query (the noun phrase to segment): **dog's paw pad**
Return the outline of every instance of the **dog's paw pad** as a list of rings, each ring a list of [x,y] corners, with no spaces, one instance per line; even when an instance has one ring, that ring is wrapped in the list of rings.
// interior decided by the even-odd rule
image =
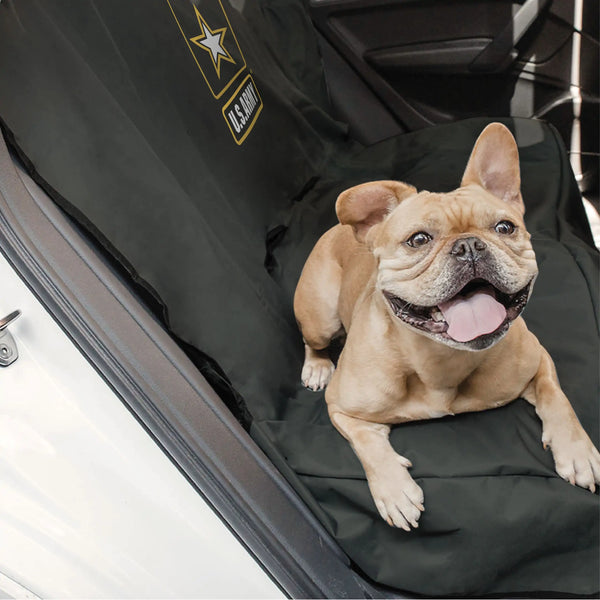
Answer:
[[[326,387],[330,380],[335,367],[332,361],[327,358],[314,358],[305,361],[301,375],[301,379],[304,386],[313,391],[321,391]]]

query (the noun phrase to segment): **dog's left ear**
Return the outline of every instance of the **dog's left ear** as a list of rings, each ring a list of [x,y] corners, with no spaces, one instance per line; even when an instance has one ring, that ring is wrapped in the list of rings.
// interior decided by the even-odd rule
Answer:
[[[479,185],[497,197],[513,205],[523,214],[525,210],[520,190],[520,175],[518,149],[515,140],[508,128],[500,123],[491,123],[482,131],[475,144],[462,179],[461,187],[474,183]]]
[[[336,212],[341,225],[351,225],[358,241],[364,244],[368,232],[372,227],[380,222],[405,198],[416,193],[417,189],[412,186],[398,181],[384,180],[360,184],[342,192],[336,202]]]

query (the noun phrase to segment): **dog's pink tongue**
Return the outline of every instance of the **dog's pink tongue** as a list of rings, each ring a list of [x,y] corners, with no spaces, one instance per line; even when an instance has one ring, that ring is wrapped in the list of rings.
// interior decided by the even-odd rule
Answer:
[[[479,291],[467,297],[457,297],[438,306],[449,326],[447,332],[450,337],[459,342],[465,342],[470,341],[482,335],[493,332],[499,327],[506,317],[506,308],[496,300],[491,292]]]

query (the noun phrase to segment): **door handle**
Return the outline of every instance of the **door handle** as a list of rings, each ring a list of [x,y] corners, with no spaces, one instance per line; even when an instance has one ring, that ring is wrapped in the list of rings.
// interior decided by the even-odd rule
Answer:
[[[552,0],[526,0],[513,17],[511,21],[474,59],[469,66],[469,71],[476,73],[495,73],[503,71],[516,59],[518,53],[515,47],[524,35],[538,19]]]

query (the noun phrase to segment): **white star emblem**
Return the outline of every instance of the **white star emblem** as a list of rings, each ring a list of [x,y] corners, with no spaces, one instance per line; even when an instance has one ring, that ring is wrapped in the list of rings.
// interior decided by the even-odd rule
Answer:
[[[201,48],[209,52],[218,77],[220,77],[221,60],[225,60],[232,63],[236,63],[223,45],[223,39],[228,29],[225,27],[213,30],[212,31],[196,7],[196,14],[202,31],[201,35],[190,38],[190,41]]]

